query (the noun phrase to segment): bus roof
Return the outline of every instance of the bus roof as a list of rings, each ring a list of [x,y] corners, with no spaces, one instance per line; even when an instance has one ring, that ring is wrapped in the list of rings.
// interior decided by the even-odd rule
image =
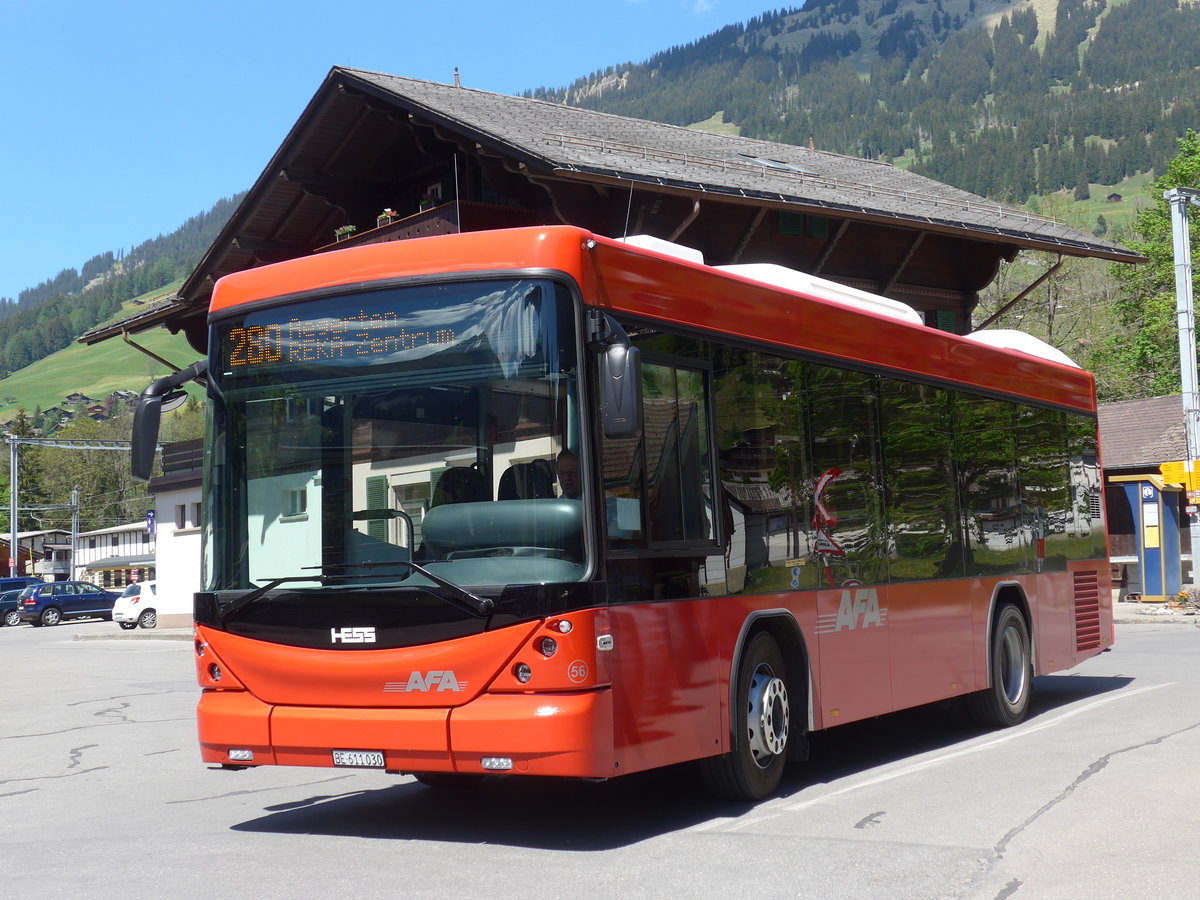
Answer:
[[[656,242],[629,242],[602,237],[572,226],[547,226],[418,238],[333,251],[231,274],[217,282],[209,314],[263,301],[282,300],[328,289],[367,289],[380,283],[432,275],[498,276],[507,272],[564,273],[580,285],[586,304],[747,344],[761,345],[860,368],[1091,412],[1095,410],[1093,378],[1066,358],[1039,351],[1037,339],[993,338],[986,332],[964,337],[917,323],[888,298],[876,297],[877,304],[853,302],[857,290],[842,288],[843,297],[823,299],[813,277],[803,273],[789,286],[753,267],[725,272]]]

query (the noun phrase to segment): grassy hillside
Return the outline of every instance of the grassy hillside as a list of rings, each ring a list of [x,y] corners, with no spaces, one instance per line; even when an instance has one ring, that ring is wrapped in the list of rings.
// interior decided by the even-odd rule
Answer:
[[[140,392],[153,378],[168,374],[167,368],[117,338],[90,347],[76,343],[0,380],[0,422],[9,422],[22,406],[31,415],[37,407],[68,406],[64,397],[77,392],[100,401],[118,388]],[[182,335],[172,335],[164,329],[155,329],[132,337],[136,342],[176,365],[185,366],[196,360],[197,355]],[[129,301],[123,307],[117,318],[129,316],[138,308],[173,293],[180,284],[176,283]]]

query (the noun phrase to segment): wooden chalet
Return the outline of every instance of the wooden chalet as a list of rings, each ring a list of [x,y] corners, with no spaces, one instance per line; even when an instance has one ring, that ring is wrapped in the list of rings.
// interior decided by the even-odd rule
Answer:
[[[186,333],[197,351],[204,351],[206,310],[215,281],[225,274],[347,245],[404,239],[447,232],[545,224],[573,224],[611,237],[642,232],[699,248],[710,264],[774,262],[904,301],[922,313],[929,325],[958,332],[968,331],[978,292],[1022,249],[1135,263],[1140,257],[1116,244],[882,163],[801,147],[682,128],[512,96],[335,66],[220,235],[175,297],[147,306],[121,322],[95,329],[82,339],[88,343],[161,325]],[[334,231],[356,228],[340,242]]]

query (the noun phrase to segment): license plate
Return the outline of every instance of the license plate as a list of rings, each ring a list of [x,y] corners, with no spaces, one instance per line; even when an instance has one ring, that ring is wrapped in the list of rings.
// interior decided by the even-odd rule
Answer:
[[[334,766],[383,768],[385,764],[384,754],[380,751],[340,750],[332,750],[332,758]]]

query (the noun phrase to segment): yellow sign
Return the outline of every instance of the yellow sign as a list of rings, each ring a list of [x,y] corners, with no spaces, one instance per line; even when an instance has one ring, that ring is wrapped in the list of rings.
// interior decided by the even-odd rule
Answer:
[[[1184,486],[1187,490],[1200,491],[1200,461],[1193,461],[1191,473],[1187,472],[1187,464],[1183,461],[1167,462],[1160,465],[1160,472],[1165,482]]]
[[[1146,525],[1143,530],[1143,545],[1145,549],[1155,549],[1159,547],[1159,527],[1155,525]]]

